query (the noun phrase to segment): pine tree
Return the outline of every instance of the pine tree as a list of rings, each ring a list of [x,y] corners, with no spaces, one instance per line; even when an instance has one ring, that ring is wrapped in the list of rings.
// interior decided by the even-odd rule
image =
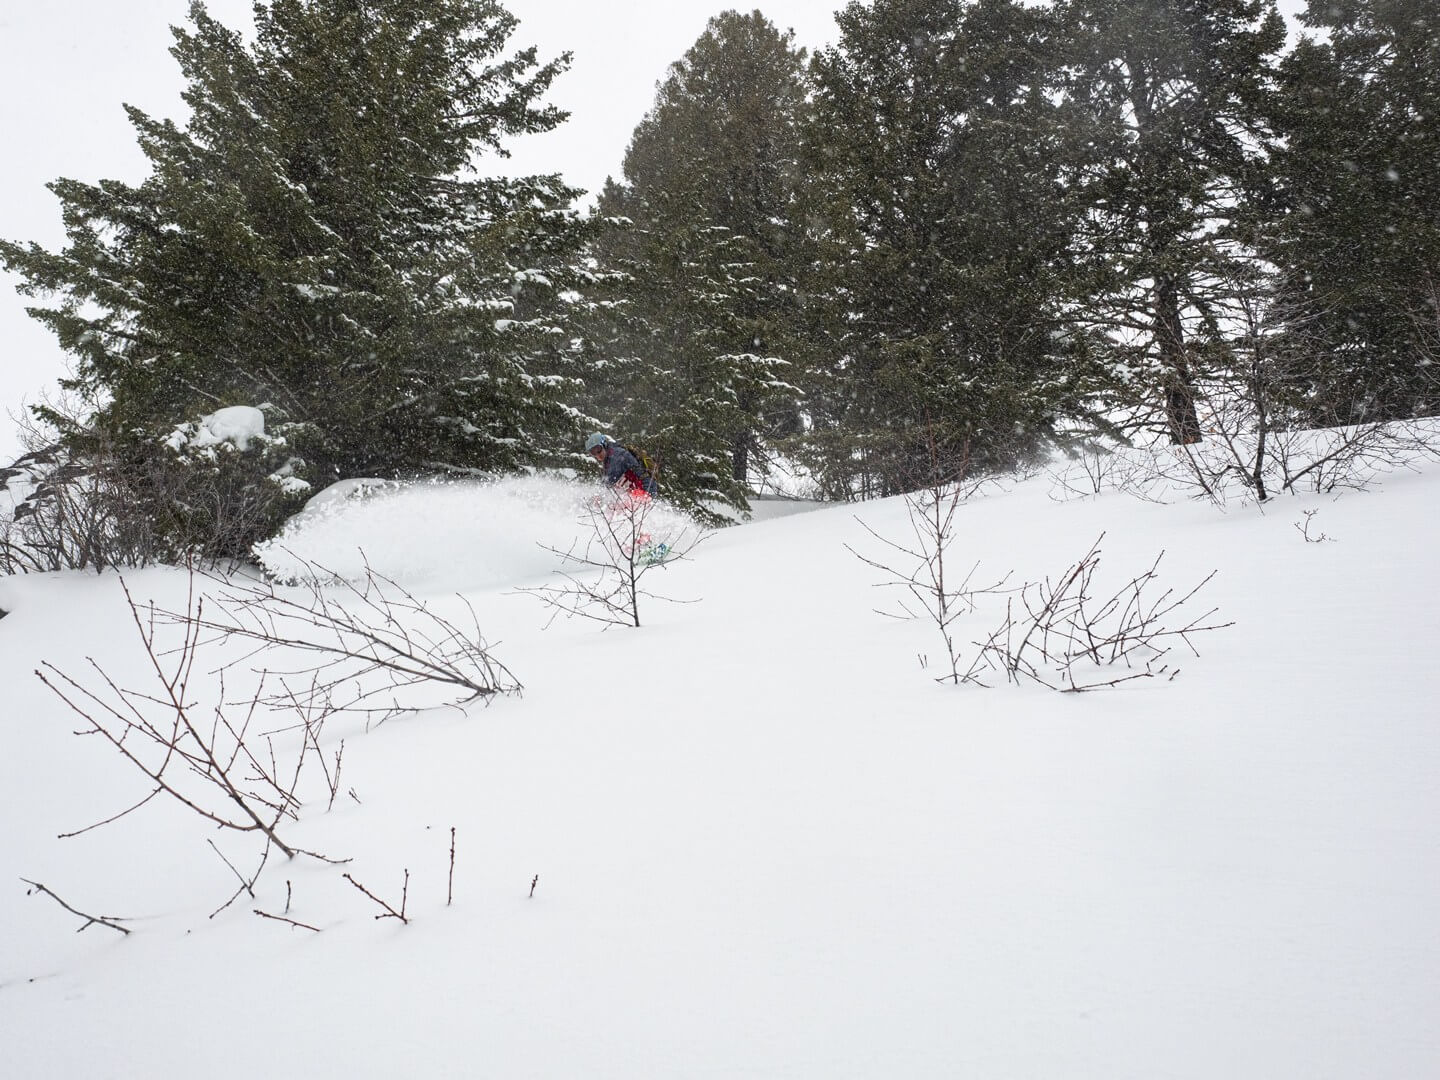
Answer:
[[[1265,102],[1286,30],[1272,0],[1062,0],[1057,6],[1067,47],[1066,106],[1073,138],[1068,188],[1085,217],[1075,260],[1091,272],[1077,296],[1076,325],[1102,335],[1110,364],[1146,392],[1139,402],[1159,415],[1158,427],[1175,443],[1199,442],[1203,434],[1195,403],[1197,364],[1209,350],[1223,352],[1225,330],[1217,314],[1219,298],[1254,284],[1254,256],[1236,222],[1261,185]]]
[[[654,107],[636,129],[624,160],[622,182],[608,184],[599,201],[599,216],[611,225],[596,244],[597,260],[625,280],[601,324],[590,335],[592,359],[603,375],[589,379],[594,410],[648,444],[660,447],[666,463],[665,494],[691,504],[717,500],[744,509],[748,483],[765,469],[762,458],[774,436],[795,421],[795,391],[787,379],[795,348],[793,335],[795,229],[790,220],[796,176],[796,122],[805,102],[804,52],[759,13],[717,15],[660,86]]]
[[[816,58],[817,103],[808,141],[812,176],[807,209],[825,248],[810,289],[829,364],[807,388],[812,419],[810,463],[832,496],[894,494],[962,473],[1011,467],[1037,452],[1085,411],[1083,338],[1061,336],[1069,229],[1060,181],[1062,127],[1053,101],[1046,13],[1006,0],[877,0],[872,4],[851,3],[839,16],[840,41]]]
[[[1266,255],[1280,268],[1281,284],[1276,304],[1283,323],[1282,346],[1309,357],[1306,397],[1310,422],[1334,424],[1434,415],[1440,407],[1440,271],[1440,12],[1430,0],[1327,0],[1311,3],[1302,21],[1325,36],[1303,39],[1283,63],[1274,165],[1280,201],[1267,235]]]
[[[680,220],[667,229],[659,222],[646,229],[631,223],[622,232],[635,254],[619,258],[615,239],[608,245],[618,281],[611,302],[602,290],[588,322],[586,354],[591,368],[589,405],[628,440],[637,442],[661,466],[659,479],[666,499],[714,523],[714,508],[723,505],[744,512],[749,506],[736,455],[748,452],[767,402],[784,402],[795,390],[787,380],[787,362],[747,347],[757,336],[751,314],[764,304],[764,282],[755,269],[759,260],[752,241],[719,225]]]
[[[31,309],[76,359],[76,384],[104,401],[95,424],[149,440],[222,405],[265,405],[301,458],[300,473],[314,483],[355,474],[392,476],[419,469],[505,470],[546,458],[573,439],[570,415],[560,404],[563,370],[556,348],[560,293],[573,283],[582,226],[568,206],[576,194],[554,177],[503,179],[473,175],[481,154],[505,154],[506,139],[555,128],[564,115],[539,101],[569,58],[538,64],[533,48],[505,55],[516,20],[494,0],[276,0],[256,6],[256,33],[250,45],[192,4],[189,27],[173,31],[191,115],[185,127],[127,109],[151,170],[143,183],[56,181],[69,241],[61,252],[0,243],[0,260],[23,277],[31,294],[58,296],[58,304]]]

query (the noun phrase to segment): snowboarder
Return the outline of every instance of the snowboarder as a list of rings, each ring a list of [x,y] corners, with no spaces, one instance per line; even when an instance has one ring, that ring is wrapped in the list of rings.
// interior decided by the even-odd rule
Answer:
[[[600,463],[604,471],[603,482],[609,488],[616,489],[623,482],[625,486],[623,490],[632,497],[651,497],[657,493],[657,482],[633,452],[602,433],[596,432],[589,435],[585,444],[586,451]]]

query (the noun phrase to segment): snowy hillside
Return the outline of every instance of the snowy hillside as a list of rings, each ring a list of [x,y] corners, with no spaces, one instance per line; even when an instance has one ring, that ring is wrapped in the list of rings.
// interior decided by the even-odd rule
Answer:
[[[0,1033],[7,1076],[19,1078],[719,1078],[1334,1078],[1419,1080],[1440,1070],[1440,569],[1435,561],[1440,470],[1339,497],[1283,497],[1261,511],[1124,496],[1058,500],[1053,476],[1038,476],[960,507],[955,564],[982,581],[1055,579],[1104,534],[1098,581],[1119,585],[1160,561],[1160,582],[1183,593],[1217,570],[1194,603],[1227,623],[1165,659],[1180,674],[1084,695],[1036,687],[941,685],[943,646],[933,625],[879,616],[895,597],[856,553],[893,562],[875,537],[912,538],[903,500],[790,514],[726,530],[645,576],[654,598],[640,630],[559,619],[527,589],[547,581],[591,489],[548,482],[383,492],[302,521],[269,558],[303,558],[349,574],[368,562],[450,615],[469,603],[494,654],[525,688],[486,707],[443,708],[370,726],[343,717],[325,726],[325,753],[345,749],[336,799],[309,787],[292,839],[345,865],[271,853],[254,891],[223,907],[264,846],[159,798],[109,825],[60,840],[140,802],[152,788],[32,674],[44,662],[94,687],[87,656],[119,682],[144,687],[148,662],[115,576],[72,575],[1,578],[0,857],[10,881],[0,892]],[[166,568],[126,576],[136,601],[183,609],[188,576]],[[994,594],[956,624],[961,642],[983,640],[1004,616],[1007,596]],[[207,715],[217,692],[203,658],[191,694]],[[83,924],[56,900],[134,931]],[[295,721],[277,712],[251,726],[281,733]]]

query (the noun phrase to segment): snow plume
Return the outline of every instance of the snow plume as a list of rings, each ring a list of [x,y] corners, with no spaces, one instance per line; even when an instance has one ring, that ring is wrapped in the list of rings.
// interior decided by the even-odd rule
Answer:
[[[590,500],[602,492],[595,485],[555,476],[533,475],[489,481],[437,481],[406,484],[376,480],[346,480],[317,494],[277,537],[255,549],[266,572],[283,581],[305,580],[317,566],[346,578],[361,578],[367,566],[384,576],[421,589],[428,583],[445,582],[444,589],[499,587],[534,583],[554,571],[558,559],[551,549],[568,550],[584,533],[582,521]],[[651,521],[680,515],[659,505],[652,512]]]

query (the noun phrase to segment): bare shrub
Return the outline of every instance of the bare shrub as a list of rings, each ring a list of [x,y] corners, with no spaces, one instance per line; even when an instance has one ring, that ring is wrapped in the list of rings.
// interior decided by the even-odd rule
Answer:
[[[884,616],[928,619],[936,628],[944,645],[949,672],[936,680],[958,682],[964,678],[960,668],[963,649],[956,641],[954,625],[958,618],[975,610],[977,594],[1000,590],[1009,576],[982,588],[971,585],[979,562],[962,572],[950,557],[956,537],[956,515],[959,507],[992,482],[987,479],[969,482],[937,483],[905,497],[912,538],[903,542],[884,537],[861,521],[860,525],[889,552],[882,558],[869,557],[846,545],[848,550],[864,563],[885,573],[889,579],[879,584],[880,589],[898,589],[903,594],[897,605],[899,612],[878,610]],[[929,663],[922,656],[922,667]]]
[[[1256,429],[1254,400],[1213,391],[1206,398],[1206,426],[1209,436],[1206,443],[1176,448],[1167,480],[1197,492],[1219,506],[1234,500],[1264,504],[1282,493],[1364,491],[1387,475],[1416,468],[1420,463],[1440,456],[1440,433],[1432,422],[1420,421],[1388,421],[1324,429],[1276,428]]]
[[[1364,490],[1381,477],[1400,471],[1413,470],[1422,462],[1440,457],[1440,429],[1433,421],[1416,420],[1360,425],[1310,434],[1302,439],[1277,439],[1273,455],[1281,464],[1284,491],[1308,490],[1318,493],[1331,493],[1343,490]]]
[[[136,602],[122,578],[121,584],[145,657],[143,686],[123,685],[93,661],[83,681],[45,663],[36,675],[86,723],[78,734],[100,737],[145,779],[151,790],[135,804],[68,837],[110,824],[164,795],[223,831],[263,839],[254,869],[242,872],[214,841],[207,841],[239,883],[230,898],[211,914],[212,919],[245,894],[253,900],[272,847],[291,857],[306,855],[329,863],[342,862],[298,847],[287,836],[307,798],[323,797],[328,810],[340,791],[344,741],[329,757],[321,744],[325,723],[339,714],[359,714],[368,721],[443,704],[458,704],[520,691],[512,675],[490,655],[476,627],[464,629],[435,612],[397,584],[369,569],[363,582],[333,580],[327,589],[318,579],[331,576],[315,566],[315,579],[302,589],[205,577],[191,568],[185,609],[175,612]],[[227,701],[226,674],[248,664],[255,689],[237,701]],[[289,919],[253,908],[255,915],[311,930],[318,928]],[[228,642],[246,650],[239,659],[211,653]],[[408,873],[398,912],[376,900],[404,922]],[[200,595],[201,581],[219,584],[214,597]],[[221,661],[207,672],[200,659],[214,655]],[[452,830],[451,892],[453,896],[454,851]],[[84,916],[122,930],[115,922]]]
[[[1204,316],[1213,330],[1207,350],[1193,359],[1198,375],[1193,388],[1203,439],[1182,445],[1107,452],[1099,448],[1073,459],[1057,477],[1054,497],[1073,498],[1115,489],[1144,498],[1164,497],[1171,492],[1193,495],[1223,507],[1233,502],[1263,504],[1283,493],[1365,490],[1384,476],[1440,457],[1440,423],[1432,419],[1397,419],[1394,382],[1382,370],[1369,381],[1354,358],[1338,357],[1318,326],[1326,321],[1303,304],[1277,301],[1272,285],[1257,279],[1235,280],[1214,297]],[[1415,354],[1407,370],[1416,407],[1436,398],[1440,356],[1440,320],[1428,304],[1424,323],[1416,321]],[[1133,418],[1125,425],[1129,431],[1144,431],[1143,418]]]
[[[184,444],[180,436],[197,425],[188,425],[167,441],[130,432],[123,437],[94,423],[83,403],[68,399],[40,410],[48,422],[29,420],[21,428],[26,455],[0,473],[0,573],[21,573],[81,569],[136,568],[158,563],[199,562],[207,566],[250,559],[251,546],[272,534],[299,502],[301,488],[282,474],[291,464],[284,438],[257,436],[245,450],[226,443],[198,448]]]
[[[1062,462],[1048,471],[1051,482],[1050,499],[1059,502],[1095,497],[1110,492],[1121,492],[1149,502],[1162,503],[1166,492],[1165,478],[1157,469],[1151,453],[1127,447],[1113,448],[1091,442],[1066,454]]]
[[[1177,675],[1164,660],[1178,640],[1198,656],[1192,639],[1198,634],[1234,625],[1212,621],[1216,608],[1194,617],[1182,611],[1215,575],[1214,571],[1184,594],[1168,588],[1156,593],[1162,551],[1149,569],[1135,576],[1113,593],[1094,595],[1095,573],[1100,564],[1102,535],[1084,556],[1058,579],[1026,584],[1008,601],[1004,621],[984,640],[975,643],[979,652],[960,680],[980,684],[986,670],[1003,672],[1009,683],[1034,682],[1060,691],[1077,692],[1116,686],[1135,679]]]
[[[279,688],[261,699],[266,706],[290,708],[310,726],[313,715],[360,714],[368,723],[439,706],[458,706],[521,692],[521,684],[490,651],[469,601],[457,597],[468,618],[459,625],[394,581],[367,565],[362,580],[344,579],[317,564],[305,563],[311,571],[301,584],[293,586],[223,577],[206,614],[164,613],[171,621],[194,625],[221,639],[248,641],[253,647],[246,656],[227,665],[250,664]],[[326,772],[332,802],[339,785],[339,757]]]
[[[207,709],[196,704],[192,680],[200,653],[200,633],[205,624],[204,601],[191,590],[178,644],[161,643],[154,606],[139,606],[122,581],[132,620],[144,648],[149,685],[144,688],[124,687],[92,660],[90,681],[83,682],[46,663],[36,675],[88,725],[78,733],[101,737],[153,787],[137,804],[81,832],[118,820],[163,794],[221,829],[257,834],[290,857],[307,853],[281,837],[282,823],[297,820],[301,774],[312,742],[319,743],[313,725],[324,721],[310,713],[300,715],[307,734],[281,759],[272,738],[258,736],[251,730],[264,692],[264,680],[239,708],[224,703],[223,677],[215,703]]]
[[[1051,497],[1059,501],[1093,497],[1111,490],[1153,503],[1185,495],[1220,506],[1268,503],[1281,493],[1331,493],[1367,490],[1388,475],[1417,468],[1422,462],[1440,457],[1440,424],[1432,420],[1395,421],[1329,429],[1271,429],[1262,436],[1253,427],[1254,410],[1245,399],[1222,394],[1212,385],[1202,397],[1202,419],[1207,435],[1205,442],[1149,449],[1095,448],[1052,471]]]
[[[560,615],[587,619],[607,625],[641,626],[641,599],[682,602],[650,592],[643,583],[653,571],[688,557],[710,534],[689,520],[657,509],[655,501],[609,491],[588,503],[580,518],[581,535],[568,549],[541,546],[559,557],[562,565],[556,572],[564,584],[521,589],[522,593],[535,596]]]
[[[1180,460],[1190,482],[1214,502],[1223,503],[1234,494],[1262,504],[1282,492],[1364,490],[1382,476],[1440,455],[1440,431],[1432,421],[1396,419],[1371,406],[1364,385],[1357,385],[1354,375],[1331,369],[1326,343],[1309,330],[1314,314],[1276,302],[1266,287],[1238,288],[1215,316],[1234,330],[1203,383],[1202,421],[1206,436],[1204,444],[1184,448]],[[1429,360],[1416,356],[1416,371],[1426,371]]]
[[[1312,534],[1311,530],[1319,511],[1315,509],[1308,509],[1303,512],[1303,521],[1292,523],[1306,543],[1322,543],[1333,542],[1333,538],[1318,529]]]
[[[160,547],[152,526],[135,501],[123,494],[131,485],[123,480],[119,461],[99,456],[78,462],[61,445],[53,444],[32,450],[0,473],[0,573],[15,574],[73,570],[142,567],[158,560]]]

